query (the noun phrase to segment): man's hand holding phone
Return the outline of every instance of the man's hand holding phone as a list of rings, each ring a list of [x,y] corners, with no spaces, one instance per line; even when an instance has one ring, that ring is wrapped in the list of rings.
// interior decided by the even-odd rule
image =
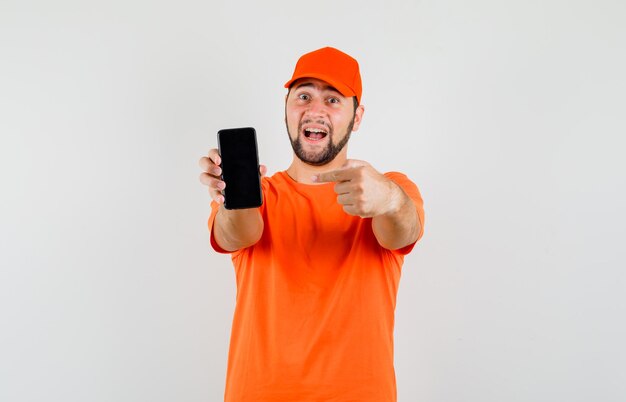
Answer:
[[[222,179],[222,159],[217,149],[210,149],[207,156],[200,158],[199,165],[203,171],[200,175],[200,182],[207,186],[212,200],[220,205],[220,209],[216,216],[212,231],[215,240],[222,249],[232,252],[255,244],[262,236],[264,225],[258,208],[239,209],[231,210],[224,208],[225,198],[223,192],[227,185]],[[259,165],[259,172],[263,177],[268,169],[263,165]]]
[[[225,183],[221,179],[221,173],[222,171],[220,166],[221,160],[218,150],[214,148],[209,150],[208,156],[204,156],[198,161],[202,171],[199,178],[201,183],[207,186],[212,200],[219,204],[223,204],[224,200],[224,196],[222,195],[222,191],[225,187]]]
[[[221,192],[226,188],[226,183],[221,179],[222,171],[221,166],[221,158],[218,149],[214,148],[209,150],[208,155],[203,157],[199,160],[199,164],[202,171],[200,175],[200,182],[208,187],[208,190],[212,200],[219,204],[224,204],[224,196]],[[260,165],[259,172],[261,176],[265,176],[267,169],[265,165]]]

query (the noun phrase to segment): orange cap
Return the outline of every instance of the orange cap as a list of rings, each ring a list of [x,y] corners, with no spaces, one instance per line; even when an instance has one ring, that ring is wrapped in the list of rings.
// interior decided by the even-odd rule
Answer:
[[[360,104],[362,89],[361,79],[358,62],[350,56],[332,47],[325,47],[301,56],[297,63],[292,78],[284,85],[286,89],[292,85],[294,81],[300,78],[316,78],[325,81],[335,88],[343,95],[347,97],[355,96]]]

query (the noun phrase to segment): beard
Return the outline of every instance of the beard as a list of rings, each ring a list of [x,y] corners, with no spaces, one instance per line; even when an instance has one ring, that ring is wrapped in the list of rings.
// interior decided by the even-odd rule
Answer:
[[[294,140],[289,133],[289,126],[286,119],[287,133],[295,155],[303,162],[309,165],[316,166],[321,166],[329,163],[334,160],[336,156],[340,153],[347,143],[350,137],[354,123],[354,116],[347,128],[345,135],[340,142],[336,143],[333,142],[334,133],[333,129],[327,126],[329,140],[326,146],[320,151],[306,151],[304,150],[300,134],[302,131],[302,125],[312,122],[310,120],[300,122],[298,128],[297,134]],[[316,122],[319,124],[324,124],[324,122]]]

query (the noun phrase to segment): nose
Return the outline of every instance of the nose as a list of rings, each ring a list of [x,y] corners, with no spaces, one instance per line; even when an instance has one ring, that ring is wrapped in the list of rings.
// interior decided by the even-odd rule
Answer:
[[[312,117],[317,117],[324,116],[325,114],[325,104],[323,100],[321,99],[314,99],[309,102],[308,107],[306,110],[305,115]]]

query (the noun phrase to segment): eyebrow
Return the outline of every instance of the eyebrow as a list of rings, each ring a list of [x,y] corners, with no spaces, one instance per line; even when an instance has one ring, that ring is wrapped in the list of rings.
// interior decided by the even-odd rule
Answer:
[[[299,89],[303,87],[315,87],[315,85],[314,84],[309,82],[310,83],[303,83],[296,85],[294,89]],[[341,95],[341,92],[339,91],[334,87],[329,85],[325,85],[322,89],[324,90],[328,90],[333,91]]]

